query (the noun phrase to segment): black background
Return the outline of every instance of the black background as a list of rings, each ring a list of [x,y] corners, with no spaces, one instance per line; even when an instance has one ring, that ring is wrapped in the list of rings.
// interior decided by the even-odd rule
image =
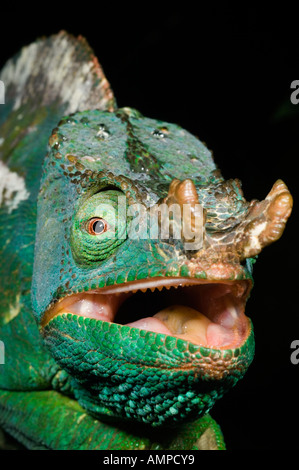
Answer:
[[[297,203],[299,142],[298,136],[299,106],[290,104],[291,82],[299,78],[299,23],[297,12],[285,5],[278,8],[243,7],[242,11],[232,7],[200,3],[171,5],[147,3],[134,7],[127,3],[120,7],[117,2],[109,8],[106,4],[85,2],[63,8],[63,3],[44,3],[34,8],[27,5],[22,10],[14,3],[0,9],[0,67],[23,46],[43,35],[49,35],[64,29],[73,34],[85,36],[94,50],[115,93],[119,107],[128,106],[136,108],[147,116],[179,124],[202,139],[213,152],[215,160],[225,178],[241,178],[246,199],[264,199],[278,177],[283,179],[293,194],[294,210],[282,239],[261,254],[254,268],[255,286],[247,306],[247,313],[253,320],[256,338],[256,356],[244,379],[214,407],[211,414],[222,427],[228,449],[299,449],[298,365],[293,365],[290,360],[290,343],[299,337],[299,320],[297,304]]]

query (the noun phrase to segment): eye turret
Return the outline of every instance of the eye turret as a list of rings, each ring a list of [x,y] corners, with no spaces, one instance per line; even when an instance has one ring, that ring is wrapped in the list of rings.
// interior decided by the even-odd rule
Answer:
[[[88,267],[96,264],[112,255],[116,248],[122,244],[126,239],[127,235],[127,225],[125,217],[119,214],[120,198],[124,201],[125,197],[122,192],[115,190],[104,190],[93,195],[81,203],[81,204],[75,215],[71,231],[71,246],[73,257],[77,264]]]

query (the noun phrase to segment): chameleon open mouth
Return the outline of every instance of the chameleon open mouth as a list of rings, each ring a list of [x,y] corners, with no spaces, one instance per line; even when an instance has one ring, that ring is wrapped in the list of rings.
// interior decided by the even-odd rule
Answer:
[[[217,282],[186,278],[153,278],[149,280],[132,282],[70,295],[62,299],[45,313],[42,323],[43,327],[56,315],[71,314],[119,324],[176,337],[200,346],[219,349],[234,349],[241,346],[248,337],[250,332],[250,321],[245,315],[245,306],[251,287],[251,280]]]

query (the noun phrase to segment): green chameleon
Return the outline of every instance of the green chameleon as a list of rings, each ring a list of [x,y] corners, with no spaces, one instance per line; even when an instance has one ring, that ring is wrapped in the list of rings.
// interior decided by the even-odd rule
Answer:
[[[2,357],[0,368],[0,427],[29,449],[225,449],[221,429],[208,413],[215,402],[241,379],[254,357],[254,337],[251,322],[243,311],[252,287],[252,267],[261,249],[281,236],[292,207],[292,198],[285,184],[279,179],[263,202],[244,200],[239,180],[224,180],[214,162],[211,153],[201,141],[177,125],[144,117],[132,108],[118,108],[110,87],[97,60],[85,40],[63,33],[42,39],[24,48],[3,67],[0,77],[5,87],[5,103],[0,108],[0,334]],[[173,206],[181,211],[179,215],[173,213]]]

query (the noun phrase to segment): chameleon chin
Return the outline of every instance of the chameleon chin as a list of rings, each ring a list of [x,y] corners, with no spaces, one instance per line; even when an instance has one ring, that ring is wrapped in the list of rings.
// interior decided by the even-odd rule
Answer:
[[[0,257],[6,262],[1,264],[0,339],[5,343],[6,363],[0,366],[0,426],[29,449],[224,449],[222,432],[209,413],[215,402],[243,377],[254,357],[254,337],[252,323],[244,311],[253,284],[252,266],[262,249],[281,237],[292,208],[292,198],[284,182],[277,180],[263,201],[245,201],[239,180],[224,180],[215,164],[211,153],[201,141],[177,125],[145,117],[135,109],[118,107],[108,81],[85,39],[62,32],[23,48],[17,56],[7,62],[0,76],[6,87],[6,101],[0,120],[0,182],[5,191],[0,196]],[[142,203],[146,220],[150,211],[173,206],[191,208],[191,226],[198,207],[202,208],[201,246],[191,251],[186,249],[187,238],[183,231],[180,238],[173,237],[174,221],[169,219],[169,237],[130,237],[129,221],[120,214],[119,197],[124,198],[128,209]]]

